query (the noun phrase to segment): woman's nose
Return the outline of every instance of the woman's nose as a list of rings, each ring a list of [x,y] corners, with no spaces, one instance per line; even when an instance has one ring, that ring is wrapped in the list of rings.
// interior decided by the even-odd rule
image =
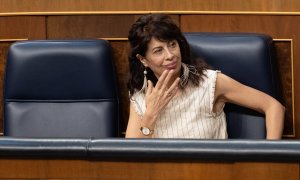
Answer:
[[[174,55],[172,51],[171,50],[167,48],[165,52],[166,52],[166,58],[168,59],[172,59]]]

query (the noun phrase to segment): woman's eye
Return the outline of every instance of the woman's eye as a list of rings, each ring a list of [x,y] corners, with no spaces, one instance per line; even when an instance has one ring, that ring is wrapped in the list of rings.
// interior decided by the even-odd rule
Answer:
[[[172,48],[175,48],[177,46],[176,42],[171,42],[169,46]]]
[[[160,49],[158,49],[153,52],[156,54],[158,54],[162,52],[162,50]]]

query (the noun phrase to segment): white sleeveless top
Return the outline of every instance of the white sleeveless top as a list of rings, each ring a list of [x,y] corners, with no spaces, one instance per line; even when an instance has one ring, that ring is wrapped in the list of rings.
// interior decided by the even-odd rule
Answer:
[[[204,73],[207,76],[203,76],[204,79],[197,88],[189,84],[185,88],[182,94],[173,98],[168,104],[163,112],[158,116],[154,130],[153,138],[192,138],[215,139],[227,139],[226,119],[223,109],[220,112],[214,113],[213,108],[215,89],[216,80],[218,71],[209,70],[205,70]],[[141,92],[137,92],[131,97],[131,101],[134,105],[136,112],[142,117],[146,109],[145,106],[145,94]]]

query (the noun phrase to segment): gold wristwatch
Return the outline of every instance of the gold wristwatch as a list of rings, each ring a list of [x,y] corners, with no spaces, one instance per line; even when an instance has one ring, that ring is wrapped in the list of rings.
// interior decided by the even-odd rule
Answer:
[[[148,136],[152,134],[153,134],[153,130],[148,129],[150,128],[144,127],[143,126],[140,128],[140,132],[141,131],[143,135]]]

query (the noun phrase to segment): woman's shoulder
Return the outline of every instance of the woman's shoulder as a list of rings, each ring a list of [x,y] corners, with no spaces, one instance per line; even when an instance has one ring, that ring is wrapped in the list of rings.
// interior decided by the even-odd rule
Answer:
[[[207,69],[206,68],[203,72],[207,74],[212,74],[220,72],[220,70]]]
[[[207,79],[216,78],[216,77],[219,72],[222,72],[218,70],[206,69],[203,71],[204,78]]]

